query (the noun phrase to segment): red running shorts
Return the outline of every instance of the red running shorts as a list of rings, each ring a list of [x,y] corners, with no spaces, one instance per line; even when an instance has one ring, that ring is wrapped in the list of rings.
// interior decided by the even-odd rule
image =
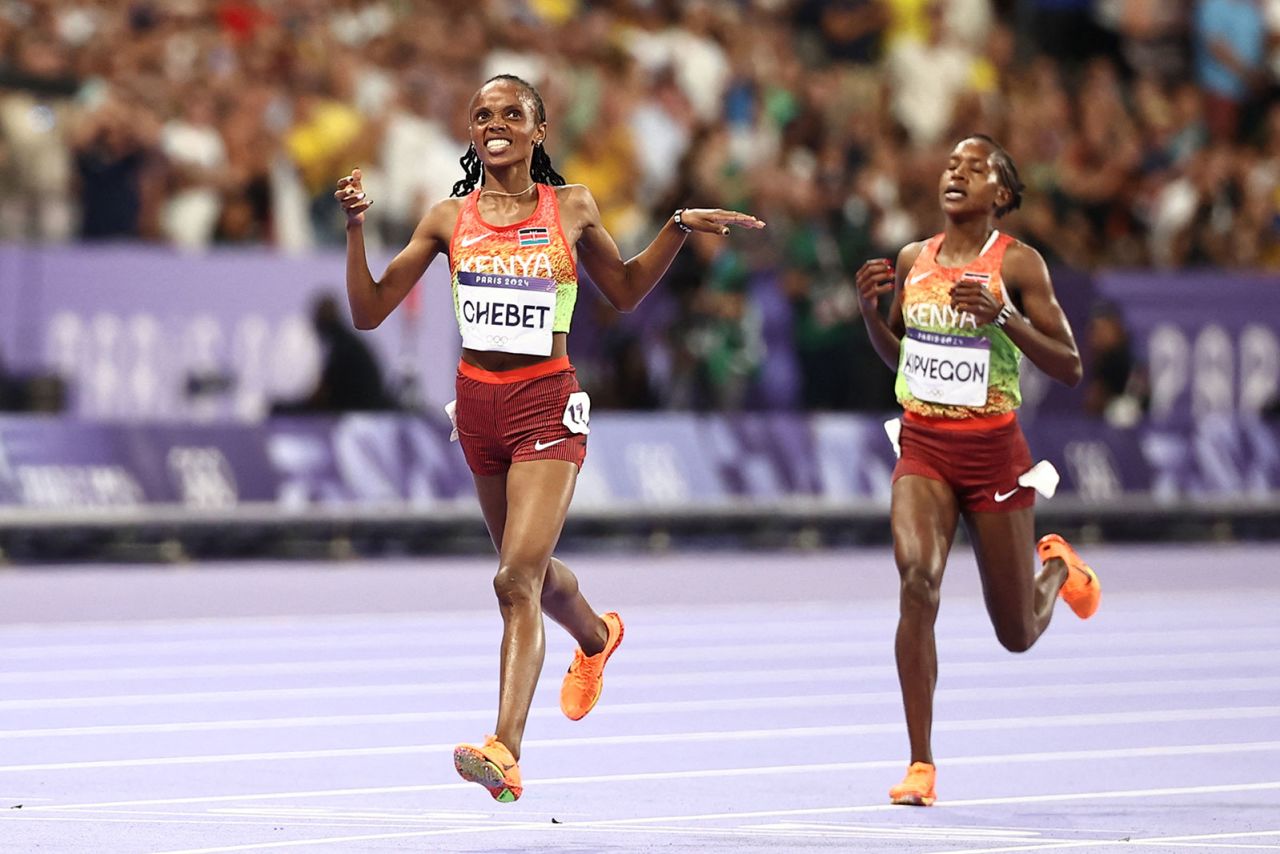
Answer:
[[[570,461],[580,468],[585,460],[590,401],[577,383],[576,373],[566,356],[512,371],[491,372],[460,362],[456,382],[455,422],[459,441],[470,469],[475,475],[490,476],[505,473],[514,462],[549,459]]]
[[[1032,456],[1015,414],[939,424],[937,420],[905,413],[900,438],[901,453],[892,476],[894,483],[903,476],[916,475],[947,483],[956,495],[961,510],[981,512],[1007,512],[1035,506],[1035,489],[1018,485],[1018,478],[1032,467]]]

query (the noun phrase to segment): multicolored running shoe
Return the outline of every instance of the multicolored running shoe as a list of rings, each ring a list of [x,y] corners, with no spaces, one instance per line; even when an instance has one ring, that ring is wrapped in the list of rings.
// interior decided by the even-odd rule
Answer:
[[[463,743],[454,749],[454,764],[459,774],[464,780],[477,783],[486,788],[495,800],[505,803],[515,802],[522,793],[521,777],[517,762],[506,746],[493,735],[487,735],[483,747]]]

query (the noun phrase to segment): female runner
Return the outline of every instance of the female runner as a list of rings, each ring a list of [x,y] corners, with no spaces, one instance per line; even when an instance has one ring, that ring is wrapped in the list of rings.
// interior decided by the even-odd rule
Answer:
[[[1058,534],[1034,540],[1034,492],[1026,478],[1033,461],[1014,413],[1020,403],[1019,364],[1023,355],[1057,381],[1074,387],[1081,380],[1081,363],[1069,324],[1057,302],[1046,265],[1037,251],[995,229],[995,220],[1020,205],[1022,186],[1012,159],[993,139],[979,135],[962,140],[953,150],[938,188],[946,229],[929,240],[908,245],[899,253],[896,274],[889,260],[872,260],[861,266],[856,279],[867,327],[878,354],[897,374],[897,396],[903,408],[899,459],[893,475],[891,524],[900,583],[900,614],[894,645],[912,758],[905,779],[889,791],[892,803],[928,806],[935,801],[935,770],[930,740],[937,667],[934,631],[940,585],[959,519],[963,516],[976,556],[987,609],[1000,643],[1015,653],[1029,649],[1048,626],[1056,597],[1060,595],[1080,618],[1089,618],[1098,607],[1102,589],[1095,574]],[[887,321],[876,309],[879,295],[894,291]],[[1036,574],[1031,559],[1037,551],[1043,568]]]
[[[749,215],[717,209],[677,210],[648,247],[627,262],[603,227],[598,206],[586,186],[564,184],[542,146],[548,130],[544,104],[534,87],[515,76],[501,75],[488,80],[472,98],[468,122],[471,145],[461,161],[466,174],[454,187],[453,196],[433,205],[379,281],[368,270],[362,225],[369,204],[358,169],[340,180],[335,195],[347,216],[347,291],[356,328],[374,329],[399,305],[439,252],[447,254],[463,348],[456,383],[455,429],[474,479],[484,519],[499,555],[494,585],[504,626],[500,657],[499,706],[495,733],[479,745],[461,744],[454,751],[455,768],[464,779],[481,784],[500,802],[513,802],[523,792],[518,764],[527,716],[544,658],[543,611],[571,634],[579,645],[562,685],[561,708],[574,721],[588,714],[601,694],[603,666],[622,640],[624,625],[616,613],[597,614],[582,596],[576,576],[553,555],[586,451],[590,406],[568,359],[566,341],[578,289],[578,263],[615,309],[632,311],[655,286],[692,230],[727,235],[730,227],[762,228],[764,223]]]

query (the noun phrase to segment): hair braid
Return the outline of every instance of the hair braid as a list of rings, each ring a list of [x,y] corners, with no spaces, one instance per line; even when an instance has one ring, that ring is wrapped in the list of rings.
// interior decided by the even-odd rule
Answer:
[[[459,161],[464,170],[465,176],[454,184],[451,196],[464,196],[483,184],[484,173],[483,165],[473,144]],[[535,144],[532,158],[530,175],[533,182],[563,187],[567,181],[555,171],[550,158],[542,144]],[[544,124],[546,120],[545,106],[540,94],[534,86],[518,76],[507,74],[499,74],[485,81],[485,85],[497,81],[507,81],[519,86],[529,94],[535,107],[535,117],[538,124]]]
[[[566,184],[566,180],[555,171],[550,158],[542,144],[535,145],[531,167],[531,177],[534,182],[546,184],[553,186],[562,186]]]
[[[451,192],[451,196],[465,196],[477,187],[483,179],[483,166],[478,154],[473,146],[469,146],[466,153],[458,160],[464,171],[464,177],[455,183]]]

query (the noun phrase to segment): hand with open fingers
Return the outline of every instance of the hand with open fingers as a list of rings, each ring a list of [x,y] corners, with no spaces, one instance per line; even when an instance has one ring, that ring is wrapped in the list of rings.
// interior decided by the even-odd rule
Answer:
[[[860,300],[864,306],[876,305],[880,296],[893,291],[895,283],[895,272],[891,261],[885,257],[866,261],[858,270],[855,277],[855,283]]]
[[[765,228],[765,223],[750,214],[720,209],[705,209],[685,208],[680,211],[680,221],[686,226],[694,231],[724,235],[728,235],[730,226],[754,229]]]
[[[372,203],[362,188],[362,174],[360,168],[354,168],[351,174],[340,179],[337,183],[337,189],[334,194],[347,217],[348,224],[361,224],[364,219],[364,213]]]
[[[954,309],[972,314],[980,326],[993,322],[1004,305],[983,284],[972,280],[961,279],[953,288],[951,294],[951,304]]]

